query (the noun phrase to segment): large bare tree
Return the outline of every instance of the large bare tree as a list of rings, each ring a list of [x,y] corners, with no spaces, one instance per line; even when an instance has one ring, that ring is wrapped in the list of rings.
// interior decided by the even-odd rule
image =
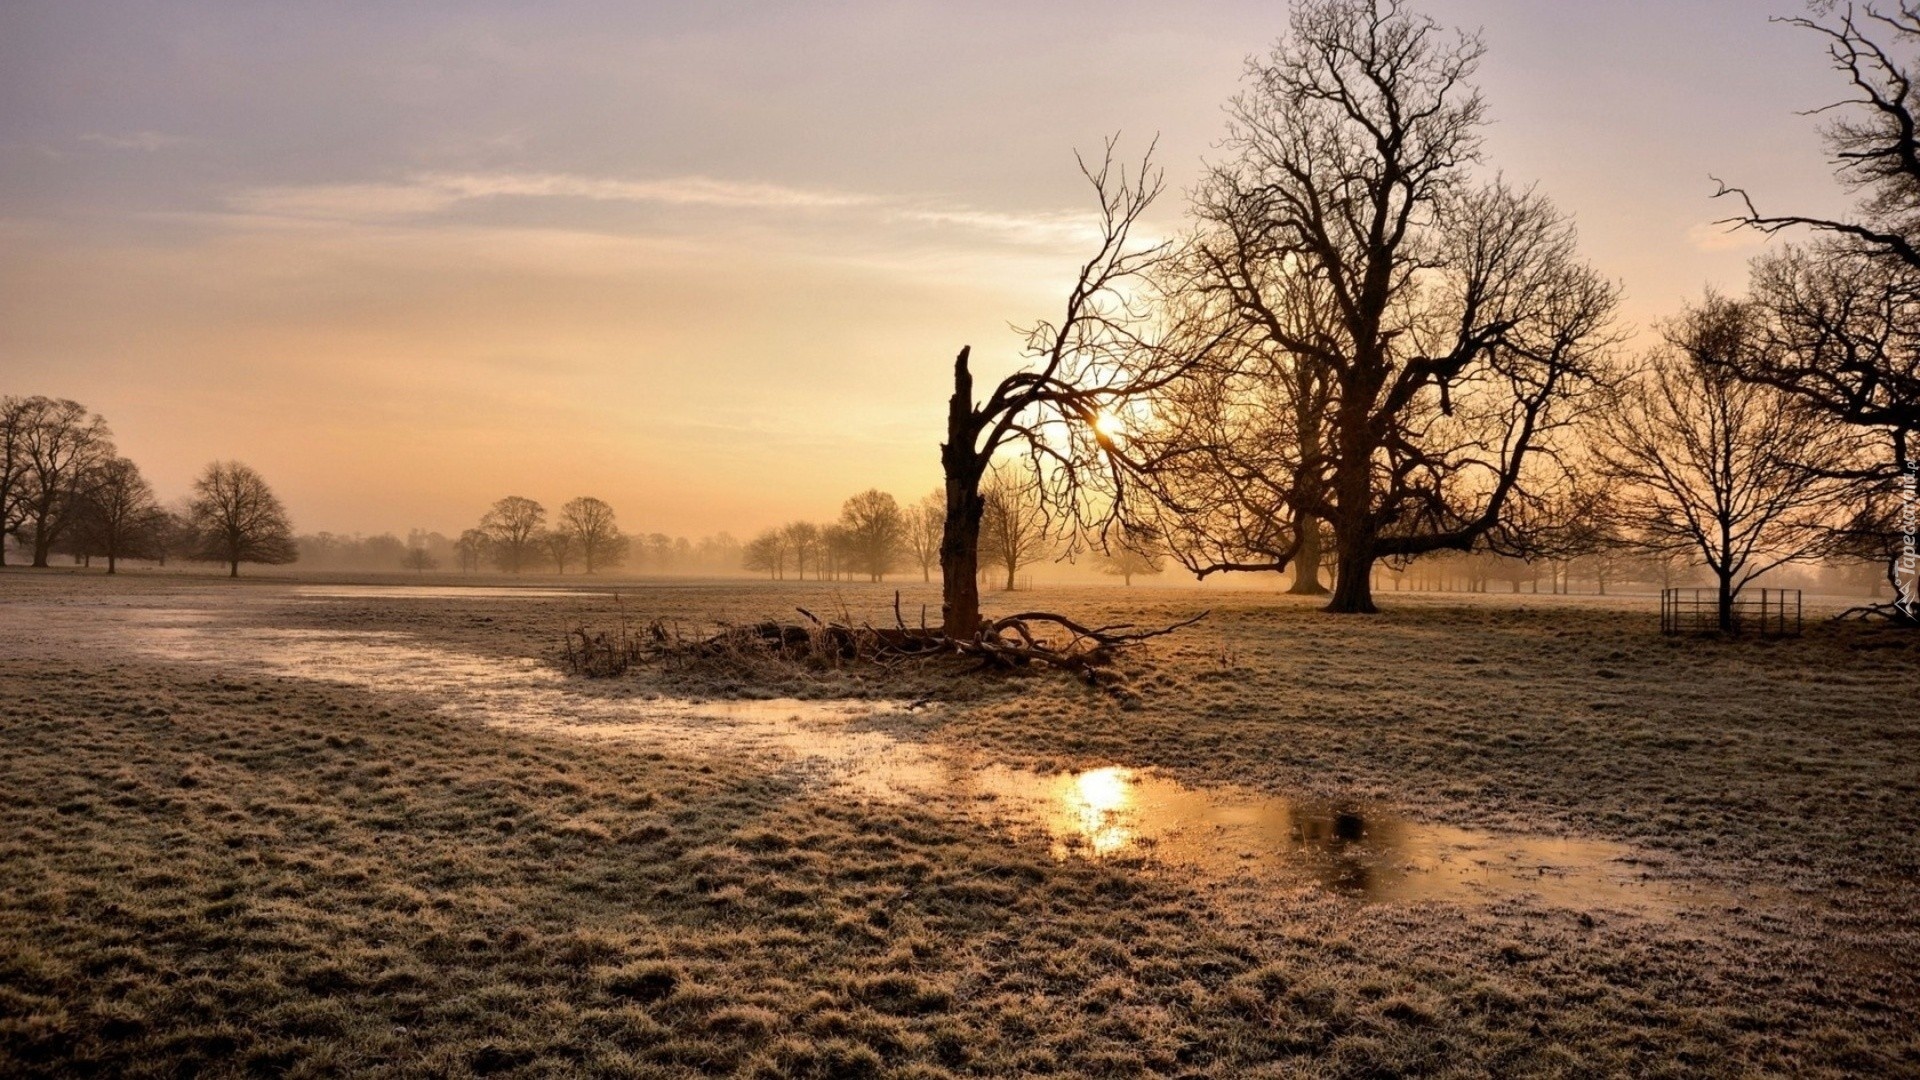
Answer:
[[[1218,223],[1199,245],[1212,270],[1207,286],[1259,336],[1224,382],[1267,397],[1223,410],[1224,424],[1246,423],[1244,413],[1295,401],[1324,416],[1325,428],[1282,439],[1267,458],[1235,468],[1229,493],[1245,498],[1233,527],[1261,542],[1225,537],[1225,558],[1200,570],[1285,570],[1311,542],[1310,518],[1325,521],[1333,533],[1337,571],[1329,611],[1372,612],[1371,572],[1376,560],[1471,548],[1495,527],[1526,476],[1529,459],[1575,411],[1575,397],[1591,380],[1615,302],[1615,289],[1577,261],[1573,228],[1542,196],[1476,177],[1484,105],[1470,82],[1484,50],[1474,35],[1451,34],[1397,0],[1299,0],[1287,34],[1250,72],[1250,86],[1232,104],[1227,161],[1213,170],[1202,192],[1203,216]],[[1324,304],[1325,318],[1303,319],[1290,307],[1303,295]],[[1274,393],[1270,383],[1304,378],[1306,393]],[[1183,458],[1193,468],[1217,468],[1215,450]],[[1230,557],[1235,544],[1259,557],[1243,562]]]
[[[1652,355],[1640,375],[1625,387],[1622,407],[1608,415],[1600,452],[1621,485],[1617,503],[1628,534],[1652,552],[1684,552],[1703,562],[1716,578],[1719,628],[1736,630],[1735,602],[1742,588],[1769,569],[1820,554],[1829,537],[1826,527],[1854,486],[1846,481],[1808,476],[1796,463],[1803,454],[1841,463],[1857,453],[1857,441],[1788,393],[1735,377],[1735,352],[1766,348],[1760,314],[1752,304],[1711,297],[1666,328],[1667,348]]]
[[[298,556],[290,523],[281,502],[258,472],[238,460],[210,463],[194,484],[191,511],[199,546],[197,558],[229,565],[229,577],[238,577],[241,563],[285,564],[295,561]]]
[[[1128,405],[1168,385],[1205,355],[1212,327],[1182,321],[1169,325],[1152,295],[1156,269],[1167,257],[1167,244],[1135,242],[1135,227],[1162,190],[1162,175],[1151,163],[1151,149],[1135,171],[1117,165],[1111,140],[1099,165],[1080,164],[1099,201],[1099,240],[1092,255],[1081,265],[1059,317],[1036,323],[1025,332],[1024,366],[996,384],[983,400],[976,399],[969,346],[956,356],[945,439],[940,450],[946,500],[941,542],[942,634],[950,640],[971,640],[982,631],[978,582],[981,524],[987,507],[980,488],[990,466],[1001,454],[1026,456],[1039,478],[1039,496],[1063,529],[1078,537],[1093,518],[1100,536],[1124,514],[1133,480],[1151,470],[1152,464],[1114,431]]]
[[[479,527],[488,540],[488,547],[501,569],[518,573],[537,557],[546,517],[544,506],[534,500],[519,496],[508,496],[497,501],[482,518]]]
[[[7,395],[0,397],[0,565],[5,565],[6,540],[17,532],[24,521],[27,466],[25,452],[27,429],[34,414],[34,407],[28,404],[36,399]]]
[[[1877,610],[1909,626],[1920,626],[1910,522],[1901,520],[1920,469],[1920,116],[1916,116],[1915,50],[1920,48],[1920,3],[1904,0],[1895,6],[1821,6],[1827,17],[1783,19],[1823,40],[1832,64],[1849,85],[1852,95],[1815,111],[1831,117],[1825,135],[1841,181],[1860,195],[1851,215],[1839,217],[1762,213],[1745,190],[1723,185],[1718,195],[1735,199],[1742,212],[1730,222],[1770,234],[1789,231],[1811,236],[1812,242],[1763,256],[1753,264],[1752,294],[1771,316],[1772,347],[1738,359],[1735,375],[1790,393],[1820,414],[1868,435],[1879,448],[1864,461],[1834,462],[1802,455],[1798,461],[1810,476],[1861,480],[1857,510],[1841,526],[1839,537],[1848,553],[1884,560],[1896,601]]]

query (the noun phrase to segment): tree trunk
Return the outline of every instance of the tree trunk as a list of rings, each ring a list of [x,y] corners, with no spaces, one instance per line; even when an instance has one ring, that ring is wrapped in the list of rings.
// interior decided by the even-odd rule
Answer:
[[[975,445],[972,380],[968,365],[970,349],[963,346],[955,362],[953,394],[950,398],[947,437],[941,448],[946,500],[940,556],[943,581],[942,600],[942,631],[948,638],[971,638],[977,635],[981,624],[978,581],[979,569],[978,551],[980,526],[984,513],[984,502],[978,490],[984,467]]]
[[[1370,515],[1372,500],[1371,446],[1368,441],[1366,409],[1345,404],[1337,420],[1341,454],[1333,481],[1336,515],[1330,520],[1336,549],[1335,578],[1331,599],[1324,610],[1332,613],[1369,614],[1378,612],[1371,599],[1371,571],[1377,555],[1374,549],[1376,526]]]
[[[1010,563],[1008,568],[1005,591],[1011,592],[1016,590],[1016,578],[1017,564]]]
[[[1372,614],[1378,612],[1371,598],[1371,572],[1375,557],[1372,552],[1370,538],[1355,538],[1350,542],[1344,539],[1340,542],[1337,559],[1335,583],[1326,612]]]
[[[116,557],[110,552],[107,557],[108,562],[106,574],[112,575],[116,573]]]
[[[1292,562],[1293,581],[1288,594],[1318,596],[1327,595],[1330,591],[1320,582],[1320,569],[1323,559],[1318,520],[1308,515],[1300,515],[1301,540],[1299,548]]]
[[[230,560],[230,578],[237,578],[239,575],[240,560],[236,559]]]
[[[1731,632],[1735,630],[1733,604],[1734,594],[1732,586],[1732,576],[1730,572],[1722,572],[1718,575],[1718,620],[1720,631]]]

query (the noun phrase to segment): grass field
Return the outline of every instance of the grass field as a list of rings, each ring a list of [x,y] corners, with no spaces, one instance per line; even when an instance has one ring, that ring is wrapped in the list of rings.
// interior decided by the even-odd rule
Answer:
[[[1920,643],[1891,630],[1815,621],[1799,640],[1663,640],[1651,599],[1384,595],[1385,616],[1333,618],[1291,598],[1246,591],[1092,588],[1020,594],[1019,605],[1155,624],[1211,608],[1210,618],[1127,659],[1119,693],[1052,676],[978,677],[931,665],[896,669],[678,666],[600,682],[557,671],[565,631],[665,619],[691,627],[810,610],[892,619],[893,586],[665,583],[509,595],[379,590],[344,583],[5,572],[0,588],[0,1075],[1209,1076],[1920,1074],[1920,693]],[[1473,843],[1526,871],[1460,888],[1369,892],[1324,869],[1402,834],[1421,843]],[[1301,833],[1326,806],[1372,822],[1367,839],[1254,849],[1266,813]],[[1153,817],[1220,808],[1224,824],[1161,829]],[[1088,777],[1101,777],[1117,802],[1086,826]],[[810,698],[745,711],[692,704],[714,698]],[[916,582],[900,598],[910,621],[934,596]],[[1448,874],[1364,863],[1421,882]]]

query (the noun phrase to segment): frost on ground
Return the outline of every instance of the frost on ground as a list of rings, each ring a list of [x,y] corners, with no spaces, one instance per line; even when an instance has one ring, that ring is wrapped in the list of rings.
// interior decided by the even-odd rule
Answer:
[[[1800,641],[1675,643],[1658,637],[1650,602],[1394,597],[1380,619],[1339,619],[1269,594],[1075,589],[1020,604],[1160,624],[1212,606],[1213,618],[1128,659],[1128,700],[1057,677],[955,679],[940,671],[670,669],[586,684],[551,674],[561,635],[576,625],[784,617],[794,605],[891,620],[891,588],[775,585],[595,587],[592,594],[425,596],[259,582],[0,575],[0,865],[0,1071],[10,1075],[246,1073],[821,1076],[1915,1073],[1920,725],[1911,707],[1920,648],[1872,626],[1817,624]],[[853,720],[852,735],[1038,777],[1107,776],[1394,812],[1420,828],[1550,838],[1638,853],[1636,876],[1712,900],[1645,911],[1510,890],[1477,900],[1362,900],[1322,879],[1191,873],[1146,846],[1067,853],[1048,831],[999,828],[943,798],[881,798],[768,764],[760,743],[589,738],[559,728],[664,696],[927,700]],[[293,670],[247,659],[300,640],[384,642],[395,656],[490,658],[584,704],[533,730],[448,706],[458,674]],[[539,712],[523,698],[492,702],[494,715]],[[909,613],[932,596],[916,585],[902,597]]]

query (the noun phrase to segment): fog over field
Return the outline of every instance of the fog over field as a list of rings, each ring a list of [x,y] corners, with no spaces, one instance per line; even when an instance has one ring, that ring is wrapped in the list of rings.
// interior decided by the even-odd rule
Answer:
[[[1920,1],[1549,5],[1508,0],[1000,4],[104,3],[0,7],[0,1076],[785,1077],[1920,1077],[1920,91]]]

